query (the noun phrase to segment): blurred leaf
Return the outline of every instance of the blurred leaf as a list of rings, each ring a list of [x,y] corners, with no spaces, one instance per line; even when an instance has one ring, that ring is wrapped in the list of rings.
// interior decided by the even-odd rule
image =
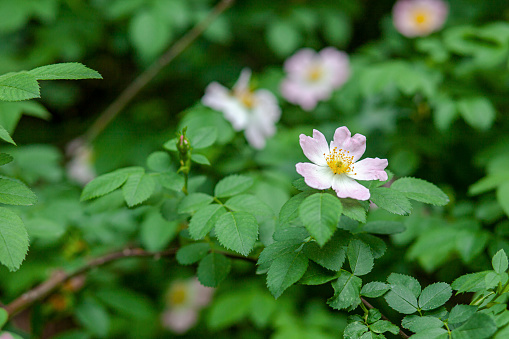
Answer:
[[[16,73],[10,73],[0,76],[0,100],[7,101],[18,101],[31,99],[40,97],[40,93],[39,86],[35,77],[27,72],[20,72]]]
[[[168,171],[170,172],[159,173],[159,174],[155,176],[160,185],[166,188],[177,192],[181,191],[184,185],[184,177],[174,172]]]
[[[192,244],[186,245],[182,247],[178,250],[176,254],[176,258],[179,264],[184,265],[190,265],[195,263],[199,261],[207,255],[210,250],[210,245],[207,243],[194,243]]]
[[[127,289],[120,287],[115,288],[113,287],[108,287],[96,291],[95,296],[99,299],[106,305],[122,315],[135,319],[143,318],[148,319],[155,316],[154,307],[149,298],[132,290]]]
[[[214,193],[216,197],[220,198],[232,196],[243,192],[249,188],[253,185],[253,178],[242,175],[231,175],[224,178],[218,182],[214,190]]]
[[[215,234],[222,246],[246,256],[250,253],[258,236],[258,225],[256,220],[252,214],[245,212],[229,212],[219,217],[215,225]]]
[[[0,329],[4,326],[8,319],[9,314],[7,312],[4,308],[0,308]]]
[[[4,265],[11,271],[16,271],[20,266],[25,257],[28,250],[29,242],[28,235],[21,218],[9,209],[0,207],[0,239],[3,245],[0,248],[0,262]]]
[[[5,141],[14,145],[16,145],[16,144],[11,137],[8,132],[4,127],[0,125],[0,139],[4,140]]]
[[[470,186],[468,192],[471,195],[478,195],[494,189],[503,184],[509,181],[509,171],[502,171],[486,176]]]
[[[159,251],[164,249],[177,234],[178,230],[178,222],[174,221],[168,221],[162,217],[159,211],[155,210],[151,212],[149,212],[141,224],[140,233],[140,239],[143,246],[145,248],[149,251]]]
[[[155,11],[145,10],[140,10],[131,19],[129,27],[129,37],[137,52],[145,59],[152,59],[159,55],[163,51],[170,41],[172,37],[172,33],[169,27],[159,15]]]
[[[501,249],[493,256],[492,261],[492,265],[495,272],[500,274],[506,271],[507,271],[509,265],[507,256],[504,250],[502,249]]]
[[[85,66],[80,63],[74,62],[70,62],[68,63],[61,63],[49,65],[42,66],[31,70],[28,73],[35,77],[36,80],[49,80],[68,79],[72,80],[85,79],[102,79],[102,76],[96,71],[89,68]]]
[[[178,208],[178,213],[194,213],[204,207],[208,205],[212,202],[214,198],[208,194],[202,193],[191,193],[183,198],[179,203]]]
[[[213,110],[200,104],[198,104],[185,111],[185,114],[179,124],[178,131],[187,126],[189,131],[207,127],[215,127],[217,131],[221,131],[217,135],[217,139],[216,144],[223,145],[232,140],[235,134],[231,124],[223,118],[223,114]],[[165,144],[165,148],[170,143],[170,141]]]
[[[120,187],[125,183],[129,176],[129,172],[122,170],[116,170],[116,171],[102,175],[96,178],[91,181],[85,186],[81,195],[81,201],[87,200],[98,197],[102,196],[115,190]]]
[[[37,201],[37,196],[22,182],[16,179],[5,177],[0,177],[0,203],[12,205],[24,205],[26,206],[35,204]]]
[[[14,158],[10,155],[6,153],[0,153],[0,166],[7,164],[13,161]]]
[[[377,221],[372,221],[367,223],[360,228],[360,231],[368,233],[379,234],[394,234],[404,232],[406,229],[405,225],[401,222],[395,221],[375,220]]]
[[[351,23],[348,16],[341,12],[331,11],[327,11],[321,17],[323,25],[323,31],[325,39],[332,45],[335,46],[346,47],[350,40],[351,34]]]
[[[83,300],[76,306],[74,314],[80,324],[88,330],[92,334],[99,337],[107,337],[110,327],[110,317],[103,306],[95,299],[88,297]]]
[[[198,210],[193,216],[190,221],[189,226],[189,230],[191,237],[195,240],[199,240],[203,238],[211,231],[219,217],[226,212],[225,208],[218,204],[211,204],[213,205],[208,205]]]
[[[500,205],[505,213],[509,216],[509,182],[505,182],[497,188],[496,194],[497,200]]]
[[[65,233],[66,229],[66,225],[50,220],[46,218],[36,218],[27,220],[25,225],[30,238],[57,239],[61,237]]]
[[[309,232],[317,241],[320,246],[322,246],[328,241],[335,231],[341,215],[342,209],[342,204],[336,197],[326,193],[316,193],[304,199],[299,208],[299,215],[304,225]]]
[[[191,144],[192,149],[200,149],[208,147],[212,145],[216,141],[217,137],[217,128],[213,126],[211,127],[206,127],[195,130],[191,130],[186,134],[189,139]]]
[[[147,165],[151,170],[159,172],[163,172],[169,170],[171,165],[171,161],[170,157],[167,152],[161,151],[157,151],[155,152],[150,154],[148,158],[147,159]]]
[[[204,165],[210,165],[210,162],[207,157],[201,154],[194,154],[194,152],[191,156],[191,160],[196,163]]]
[[[231,260],[223,255],[218,253],[210,253],[203,258],[200,262],[198,266],[197,275],[199,280],[202,285],[209,287],[217,287],[221,281],[225,279],[229,273],[231,268]]]
[[[458,110],[467,123],[474,128],[484,131],[490,129],[495,120],[496,116],[496,112],[490,100],[486,98],[482,97],[471,97],[467,98],[460,99],[457,103]]]
[[[278,20],[273,22],[267,27],[266,36],[267,42],[270,47],[275,54],[281,57],[285,57],[289,55],[297,49],[301,44],[301,34],[293,24],[288,21]]]

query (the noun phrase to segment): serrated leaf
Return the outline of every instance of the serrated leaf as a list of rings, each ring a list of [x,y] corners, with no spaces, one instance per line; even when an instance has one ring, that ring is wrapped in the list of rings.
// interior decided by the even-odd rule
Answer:
[[[461,326],[452,331],[452,339],[468,339],[472,338],[481,339],[490,338],[497,330],[497,326],[489,315],[482,313],[477,313],[468,319],[468,321]]]
[[[421,292],[421,287],[419,282],[414,278],[413,277],[397,273],[391,273],[387,279],[388,282],[392,285],[400,285],[405,287],[409,289],[417,299]]]
[[[21,218],[17,214],[6,208],[0,207],[0,242],[3,246],[0,246],[0,262],[7,267],[10,271],[14,271],[19,268],[27,253],[29,245],[28,235]]]
[[[360,294],[369,298],[376,298],[381,296],[390,290],[391,286],[385,283],[376,281],[374,282],[370,282],[364,285],[361,290]]]
[[[242,255],[247,256],[251,251],[258,236],[258,225],[256,219],[252,214],[245,212],[229,212],[224,214],[216,221],[215,228],[216,237],[217,237],[222,246],[242,254]]]
[[[182,265],[190,265],[195,263],[199,261],[207,255],[210,250],[210,245],[207,243],[194,243],[182,247],[177,251],[176,256],[177,262]]]
[[[235,195],[243,192],[249,188],[253,185],[253,178],[241,175],[231,175],[219,181],[215,187],[214,192],[215,196],[219,198],[227,197]]]
[[[372,221],[367,223],[360,228],[360,230],[367,233],[380,234],[393,234],[400,233],[406,230],[405,226],[402,222],[394,221],[380,220]]]
[[[6,153],[0,153],[0,166],[2,166],[9,163],[13,161],[13,157],[10,155]]]
[[[390,188],[384,187],[378,187],[370,190],[371,195],[370,200],[374,203],[380,208],[384,209],[392,213],[403,215],[409,215],[412,208],[411,204],[405,194],[399,191]]]
[[[190,221],[189,226],[189,232],[191,236],[194,240],[199,240],[203,238],[211,231],[215,224],[217,220],[222,214],[226,213],[226,210],[221,205],[217,204],[213,204],[204,207],[197,211],[193,216]]]
[[[288,240],[276,241],[263,249],[258,259],[257,265],[261,265],[269,263],[282,256],[288,253],[292,253],[297,251],[297,250],[301,245],[301,240],[294,240],[290,239]]]
[[[273,261],[267,273],[267,286],[272,295],[277,299],[284,291],[298,281],[303,276],[307,269],[308,265],[308,259],[300,252],[290,252],[280,256]]]
[[[198,279],[203,286],[212,287],[217,287],[228,275],[230,271],[231,267],[231,260],[223,255],[218,253],[210,253],[203,258],[200,262],[198,266],[197,273]]]
[[[191,156],[191,160],[196,163],[204,165],[210,165],[210,162],[207,157],[201,154],[194,154],[194,152]]]
[[[395,335],[399,333],[399,327],[386,320],[378,320],[378,321],[370,325],[369,327],[372,332],[378,333],[382,333],[389,332]]]
[[[189,130],[187,137],[189,138],[192,149],[200,149],[208,147],[212,145],[216,141],[217,137],[217,127],[205,127],[195,130]]]
[[[31,99],[40,97],[40,91],[39,86],[35,77],[27,72],[23,71],[24,72],[10,73],[0,76],[0,100],[7,101],[18,101]]]
[[[26,206],[35,204],[37,202],[37,198],[35,194],[22,182],[16,179],[9,178],[5,177],[0,177],[0,203],[12,205],[22,205]]]
[[[206,206],[212,202],[214,198],[208,194],[202,193],[191,193],[183,198],[179,203],[178,208],[178,213],[193,213]]]
[[[449,338],[447,330],[446,330],[442,328],[431,328],[413,335],[412,335],[411,339],[447,339]]]
[[[368,273],[372,270],[374,262],[372,253],[368,245],[364,244],[362,241],[355,239],[349,242],[347,251],[347,255],[350,266],[352,273],[357,276],[364,275]]]
[[[446,205],[449,201],[448,196],[441,190],[433,184],[421,179],[413,178],[409,177],[405,177],[397,180],[392,183],[391,188],[392,189],[402,192],[406,195],[407,198],[433,205],[440,206]]]
[[[161,186],[165,188],[169,189],[173,191],[177,191],[177,192],[181,191],[184,185],[184,177],[174,172],[168,171],[170,172],[158,173],[155,176],[155,177]]]
[[[414,295],[411,290],[406,287],[402,285],[391,285],[391,290],[386,293],[384,297],[387,302],[389,306],[400,313],[407,314],[411,314],[416,312],[418,308],[418,304],[417,299]]]
[[[353,199],[347,199],[349,198],[345,199],[340,199],[341,203],[343,207],[342,213],[346,216],[354,220],[364,223],[366,222],[366,210],[361,201]]]
[[[27,72],[32,75],[38,80],[64,80],[93,79],[102,79],[102,76],[98,72],[87,67],[80,63],[74,62],[67,63],[60,63],[38,67]]]
[[[365,333],[369,330],[368,326],[367,326],[363,323],[359,321],[354,321],[356,322],[352,322],[347,325],[344,331],[344,339],[358,339]]]
[[[144,173],[137,173],[129,175],[129,176],[122,188],[122,192],[125,200],[128,206],[131,207],[140,204],[146,200],[151,196],[155,189],[155,181],[151,176]]]
[[[461,304],[453,307],[450,312],[448,319],[448,323],[452,324],[456,324],[461,323],[469,319],[472,315],[476,313],[477,309],[477,306],[469,305],[461,305]]]
[[[326,269],[319,265],[313,262],[309,262],[308,268],[307,268],[306,272],[298,282],[305,285],[321,285],[326,283],[337,278],[338,276],[336,272]]]
[[[85,186],[81,195],[81,201],[83,201],[102,196],[113,191],[123,185],[126,181],[129,176],[129,172],[122,170],[116,170],[116,171],[102,175],[96,178],[91,181]]]
[[[433,328],[440,328],[444,326],[444,322],[436,317],[430,316],[426,316],[411,315],[404,317],[401,323],[403,327],[412,331],[413,332],[417,333]]]
[[[248,194],[241,194],[232,197],[225,202],[226,207],[233,211],[241,211],[248,212],[256,216],[271,216],[274,214],[272,209],[265,203],[255,196]]]
[[[16,144],[13,140],[8,132],[4,127],[0,125],[0,139],[4,140],[5,141],[14,145],[16,145]]]
[[[491,271],[482,271],[484,272],[479,272],[468,274],[461,276],[454,280],[451,285],[454,290],[457,290],[457,294],[467,292],[478,292],[484,290],[486,286],[485,281],[486,275]]]
[[[356,234],[356,237],[369,246],[373,255],[375,259],[381,258],[384,254],[387,248],[387,246],[383,240],[376,236],[369,234]]]
[[[159,211],[153,211],[145,218],[141,225],[140,232],[140,239],[143,246],[150,251],[159,251],[165,248],[173,238],[177,235],[178,229],[178,222],[174,221],[169,221],[163,218]]]
[[[494,270],[499,274],[503,273],[503,272],[507,271],[509,265],[507,256],[504,250],[502,249],[501,249],[493,256],[492,261],[492,265]]]
[[[334,290],[334,296],[327,301],[328,305],[337,310],[356,307],[361,301],[359,296],[362,283],[362,279],[350,273],[343,270],[340,270],[340,275],[338,279],[332,283]]]
[[[315,242],[309,242],[304,245],[303,250],[304,254],[310,259],[327,269],[335,271],[339,271],[344,263],[346,256],[346,248],[350,237],[348,233],[343,231],[338,231],[322,248]]]
[[[281,229],[288,226],[299,217],[299,207],[306,197],[307,198],[311,193],[309,192],[303,192],[294,196],[287,201],[281,208],[279,215],[279,225]]]
[[[439,282],[430,285],[423,289],[419,297],[419,309],[427,311],[432,310],[437,308],[445,304],[449,300],[452,295],[452,290],[449,284],[443,282]]]
[[[308,231],[316,240],[321,247],[330,239],[337,227],[342,211],[342,206],[340,201],[335,197],[326,193],[316,193],[304,199],[304,200],[299,207],[299,217]]]

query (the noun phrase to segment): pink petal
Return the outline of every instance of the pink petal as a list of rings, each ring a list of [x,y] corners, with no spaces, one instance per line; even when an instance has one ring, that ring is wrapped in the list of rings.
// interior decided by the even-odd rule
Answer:
[[[291,73],[300,73],[306,70],[310,64],[314,62],[314,58],[316,57],[316,52],[309,48],[303,48],[295,53],[294,55],[287,59],[284,63],[284,68],[286,72]]]
[[[194,326],[198,319],[198,313],[196,309],[190,308],[185,308],[181,309],[171,309],[167,310],[163,313],[161,318],[163,326],[164,327],[173,331],[173,332],[181,334],[184,333]]]
[[[325,156],[329,154],[329,148],[326,140],[323,134],[317,130],[313,130],[313,137],[311,137],[301,134],[299,138],[301,146],[305,155],[309,160],[318,165],[323,166],[328,166],[326,161]]]
[[[331,143],[331,150],[336,146],[338,150],[342,149],[349,152],[348,154],[353,157],[353,161],[355,162],[364,154],[366,147],[366,137],[360,134],[355,134],[352,138],[350,132],[346,126],[342,127],[338,128],[335,132],[333,141]]]
[[[308,163],[296,163],[296,172],[303,176],[306,184],[311,187],[317,189],[326,189],[331,187],[333,180],[334,174],[331,169],[327,166],[319,166],[314,164]]]
[[[225,102],[227,102],[231,97],[228,89],[216,82],[212,82],[207,86],[205,90],[205,94],[201,100],[204,105],[216,110],[221,111],[225,108]]]
[[[366,158],[354,164],[353,173],[348,175],[352,178],[359,180],[379,180],[384,181],[388,179],[387,173],[383,170],[388,166],[388,159],[370,158]]]
[[[344,84],[350,76],[350,68],[348,55],[346,53],[339,51],[335,48],[331,47],[327,47],[320,51],[320,56],[322,59],[323,67],[333,74],[331,78],[331,85],[333,88],[337,88]]]
[[[346,175],[334,175],[332,187],[337,194],[338,198],[350,198],[358,200],[368,200],[370,197],[370,193],[368,189]]]

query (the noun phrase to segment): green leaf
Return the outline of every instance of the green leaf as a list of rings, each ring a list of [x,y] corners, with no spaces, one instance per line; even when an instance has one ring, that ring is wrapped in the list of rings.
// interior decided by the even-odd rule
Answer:
[[[493,256],[492,261],[492,265],[494,270],[499,274],[503,273],[503,272],[507,271],[509,265],[507,256],[504,250],[502,249],[501,249]]]
[[[301,43],[302,38],[300,33],[292,23],[288,21],[279,20],[275,20],[267,27],[266,38],[268,44],[275,53],[279,56],[284,57],[289,55],[296,50],[296,49]]]
[[[412,207],[408,199],[405,194],[399,191],[390,188],[384,187],[378,187],[370,190],[371,195],[370,200],[374,203],[379,207],[393,213],[401,215],[409,215],[411,211]]]
[[[163,218],[159,211],[155,210],[149,213],[142,223],[140,230],[140,239],[143,247],[150,251],[159,251],[164,249],[177,234],[178,230],[178,222],[174,221],[169,221]]]
[[[339,231],[334,234],[331,240],[321,247],[315,242],[309,242],[304,245],[303,251],[306,256],[318,264],[332,271],[339,271],[344,263],[346,256],[346,248],[349,238],[349,234],[343,231]]]
[[[211,231],[219,217],[227,212],[221,205],[217,204],[211,204],[213,205],[208,205],[202,208],[195,213],[191,219],[189,225],[189,232],[191,236],[194,240],[199,240],[203,238]]]
[[[111,308],[119,314],[129,317],[133,320],[139,320],[143,319],[147,320],[155,316],[154,311],[155,306],[151,302],[151,301],[147,296],[138,293],[133,290],[128,289],[118,286],[120,287],[106,287],[98,290],[95,293],[99,300]]]
[[[490,129],[494,121],[496,116],[496,112],[490,100],[484,97],[470,97],[461,99],[457,102],[457,106],[458,110],[466,122],[471,126],[476,129],[484,131]]]
[[[433,328],[440,328],[444,326],[444,322],[436,317],[430,316],[426,316],[411,315],[404,317],[401,323],[403,327],[412,331],[413,332],[418,333]]]
[[[314,191],[316,190],[308,186],[305,182],[304,178],[300,178],[298,179],[297,179],[292,182],[292,186],[296,188],[298,190],[303,192],[308,191]]]
[[[376,298],[381,296],[390,290],[391,286],[385,283],[376,281],[374,282],[370,282],[364,285],[361,290],[360,294],[369,298]]]
[[[417,311],[418,307],[417,299],[410,289],[402,285],[392,285],[391,290],[386,293],[384,297],[387,302],[389,306],[400,313],[407,314],[411,314]]]
[[[155,182],[151,176],[144,173],[138,173],[136,174],[131,174],[125,183],[122,188],[122,192],[125,200],[128,206],[131,207],[140,204],[146,200],[151,196],[155,189]]]
[[[262,265],[273,261],[278,258],[287,254],[296,252],[299,247],[301,247],[301,241],[298,239],[288,239],[290,240],[277,241],[264,248],[260,255],[258,259],[257,265]]]
[[[299,208],[299,216],[304,225],[309,232],[316,240],[321,247],[328,241],[335,231],[341,215],[342,209],[342,205],[338,198],[326,193],[316,193],[304,199]]]
[[[344,331],[344,339],[358,339],[365,333],[369,330],[368,326],[367,326],[363,323],[359,321],[354,321],[356,322],[352,322],[347,325]]]
[[[413,277],[397,273],[391,273],[387,279],[388,282],[392,285],[400,285],[405,287],[409,289],[417,299],[421,292],[421,287],[419,282],[414,278]]]
[[[26,206],[35,204],[37,202],[37,198],[35,194],[22,182],[16,179],[9,178],[5,177],[0,177],[0,203],[12,205],[24,205]]]
[[[356,237],[369,246],[375,259],[381,258],[384,254],[387,248],[387,246],[383,240],[376,236],[369,234],[362,233],[360,234],[356,234]]]
[[[1,139],[14,145],[16,145],[16,144],[13,140],[8,132],[4,127],[0,125],[0,139]]]
[[[65,232],[68,226],[63,223],[54,221],[46,218],[37,217],[35,218],[31,218],[26,221],[25,226],[27,230],[30,239],[38,238],[45,239],[57,239],[61,237]]]
[[[247,256],[251,251],[258,236],[258,225],[256,219],[252,214],[245,212],[229,212],[224,214],[216,221],[215,228],[216,237],[217,237],[222,246],[242,254],[242,255]]]
[[[309,261],[309,265],[306,272],[298,282],[305,285],[321,285],[326,283],[337,278],[338,276],[336,272],[329,270],[324,268],[319,265]]]
[[[248,212],[255,216],[273,216],[273,210],[265,203],[255,196],[248,194],[241,194],[232,197],[226,201],[225,206],[233,211],[241,211]]]
[[[168,153],[163,151],[158,151],[151,153],[147,159],[147,165],[151,170],[159,172],[164,172],[170,170],[171,163],[171,159]]]
[[[404,193],[407,198],[433,205],[440,206],[446,205],[449,201],[448,196],[441,190],[433,184],[421,179],[414,178],[408,177],[404,177],[399,179],[392,183],[391,188],[398,191]]]
[[[494,189],[503,184],[509,182],[509,172],[505,171],[500,171],[502,172],[497,172],[489,175],[481,179],[475,183],[470,186],[468,191],[469,195],[473,195],[473,196],[481,194],[489,191]]]
[[[205,127],[195,130],[189,130],[187,137],[189,138],[192,149],[202,149],[210,146],[216,141],[217,137],[217,127]]]
[[[191,156],[191,160],[196,163],[204,165],[210,165],[210,162],[207,157],[201,154],[194,154],[194,152]]]
[[[0,166],[2,166],[9,163],[13,161],[14,158],[10,155],[6,153],[0,153]]]
[[[102,196],[113,191],[123,185],[126,181],[129,176],[129,172],[122,170],[116,170],[116,171],[106,174],[100,176],[96,178],[91,181],[85,186],[81,195],[81,201],[83,201]]]
[[[248,315],[250,310],[252,300],[252,296],[247,293],[241,293],[229,294],[224,294],[215,299],[208,315],[207,323],[209,327],[214,330],[221,330],[237,323]]]
[[[485,281],[486,275],[491,271],[484,271],[482,272],[472,273],[461,276],[453,281],[451,285],[454,290],[457,290],[457,294],[467,292],[479,292],[485,289],[486,286]]]
[[[27,253],[29,245],[28,235],[21,218],[17,214],[6,208],[0,207],[0,245],[0,262],[4,265],[11,271],[15,271],[19,268]]]
[[[163,144],[163,148],[164,148],[170,151],[177,151],[177,146],[178,138],[173,138]]]
[[[199,261],[207,255],[210,250],[210,245],[207,243],[194,243],[182,247],[178,250],[176,254],[176,258],[179,264],[184,265],[190,265],[195,263]]]
[[[497,200],[500,205],[507,216],[509,216],[509,182],[505,182],[497,188],[496,194]]]
[[[153,59],[165,49],[171,38],[171,31],[161,16],[154,10],[150,10],[146,9],[137,11],[130,21],[129,30],[129,37],[137,52],[145,59]]]
[[[477,310],[477,306],[469,305],[461,305],[461,304],[453,307],[450,312],[448,319],[448,323],[452,324],[456,324],[461,323],[467,320],[473,315],[475,314]]]
[[[5,309],[0,307],[0,329],[6,324],[9,315]]]
[[[437,308],[445,304],[449,300],[452,295],[452,290],[449,284],[443,282],[439,282],[430,285],[423,289],[419,297],[419,309],[427,311],[432,310]]]
[[[280,228],[284,228],[289,226],[291,224],[297,219],[299,215],[298,216],[299,207],[304,200],[304,199],[308,197],[311,193],[307,192],[303,192],[294,196],[287,201],[281,208],[279,215],[279,224]]]
[[[277,299],[284,291],[300,279],[306,271],[308,266],[308,259],[300,252],[290,252],[280,256],[273,261],[267,273],[267,286],[272,295]]]
[[[210,253],[203,258],[200,262],[198,266],[197,273],[198,278],[201,284],[208,287],[216,287],[226,278],[230,271],[231,267],[231,260],[223,255],[218,253]]]
[[[352,199],[346,198],[348,199],[340,199],[341,203],[343,207],[342,213],[346,216],[354,220],[364,223],[366,222],[366,210],[365,208],[359,200]]]
[[[341,269],[339,278],[334,282],[332,284],[334,291],[334,295],[332,298],[328,299],[327,304],[333,308],[339,310],[348,308],[353,309],[359,305],[361,301],[359,296],[362,283],[362,279]]]
[[[452,339],[468,339],[472,338],[481,339],[490,338],[497,330],[497,326],[489,315],[482,313],[477,313],[468,319],[468,321],[461,326],[452,331]]]
[[[219,181],[214,189],[214,193],[216,197],[220,198],[232,196],[243,192],[249,188],[253,185],[253,178],[241,175],[231,175]]]
[[[7,101],[18,101],[31,99],[40,97],[40,91],[39,86],[35,77],[27,72],[23,71],[24,72],[10,73],[0,76],[0,100]]]
[[[155,175],[155,177],[161,186],[170,190],[178,192],[181,191],[184,185],[184,177],[174,172],[165,172],[163,173],[159,173]]]
[[[393,234],[400,233],[406,230],[405,226],[402,222],[394,221],[378,220],[376,221],[372,221],[367,223],[360,228],[360,230],[367,233],[380,234]]]
[[[368,273],[372,270],[374,261],[373,256],[369,247],[360,240],[354,239],[349,243],[347,251],[347,255],[350,266],[352,273],[357,276],[364,275]]]
[[[185,213],[194,213],[204,207],[208,205],[212,202],[214,198],[208,194],[202,193],[191,193],[183,198],[180,202],[178,206],[178,213],[182,214]]]
[[[442,328],[431,328],[413,335],[412,335],[411,339],[447,339],[449,338],[447,330],[446,330]]]
[[[100,337],[106,337],[108,334],[110,326],[110,317],[104,306],[95,299],[90,297],[88,297],[78,304],[75,308],[74,314],[79,324],[85,328],[91,333],[95,336]]]
[[[60,63],[49,65],[43,66],[33,69],[28,72],[38,80],[64,80],[93,79],[102,79],[102,76],[98,72],[87,67],[80,63],[74,62],[70,62],[68,63]]]
[[[382,333],[389,332],[395,335],[399,333],[399,327],[393,324],[389,321],[383,320],[378,320],[378,321],[374,323],[369,326],[370,330],[376,333]]]

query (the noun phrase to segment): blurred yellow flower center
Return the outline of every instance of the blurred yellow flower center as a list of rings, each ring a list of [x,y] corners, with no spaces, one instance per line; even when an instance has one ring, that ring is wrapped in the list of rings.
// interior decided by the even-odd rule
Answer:
[[[170,304],[174,306],[178,306],[184,304],[188,298],[187,294],[187,289],[185,285],[186,284],[175,284],[172,288],[169,294],[169,300]]]
[[[324,152],[325,159],[328,165],[335,174],[351,173],[354,169],[353,162],[353,156],[349,156],[349,151],[345,151],[341,149],[338,150],[335,146],[334,149],[327,156]]]
[[[426,11],[420,10],[416,10],[413,15],[415,23],[420,26],[426,26],[429,22],[429,13]]]
[[[308,72],[307,75],[309,81],[317,81],[322,77],[323,73],[323,69],[322,67],[318,65],[315,65],[311,67]]]
[[[239,94],[238,97],[242,104],[248,108],[253,108],[255,104],[256,100],[254,96],[252,91],[246,90]]]

